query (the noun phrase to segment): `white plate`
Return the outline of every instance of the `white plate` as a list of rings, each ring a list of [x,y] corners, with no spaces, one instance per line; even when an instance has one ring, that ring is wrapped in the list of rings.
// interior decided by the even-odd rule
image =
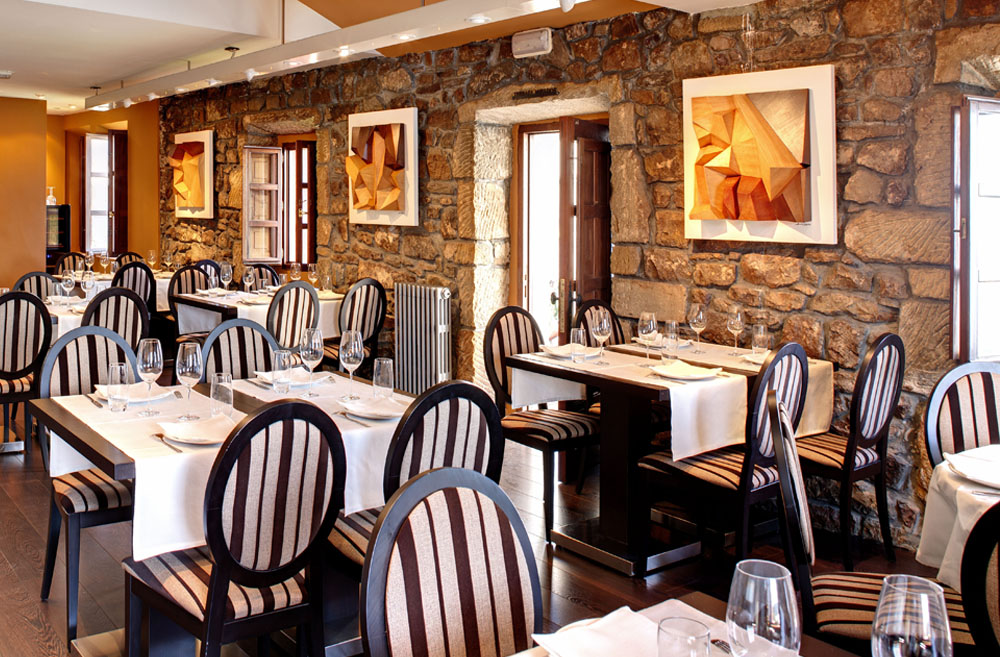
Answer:
[[[656,365],[651,368],[654,373],[667,378],[682,380],[697,380],[710,379],[721,373],[722,368],[705,368],[692,365],[680,360],[674,360],[667,364]]]
[[[384,399],[375,400],[370,398],[353,401],[344,401],[340,403],[348,414],[364,419],[381,420],[386,420],[400,418],[405,413],[407,406],[392,399]]]
[[[944,457],[948,462],[950,468],[959,475],[979,484],[993,488],[1000,488],[1000,445],[989,445],[954,454],[945,454]]]
[[[223,443],[236,425],[235,421],[224,415],[219,415],[187,422],[161,422],[157,423],[168,440],[180,443],[194,445],[215,445]]]
[[[128,396],[130,404],[143,403],[147,402],[147,384],[144,382],[138,382],[129,385]],[[151,394],[148,401],[156,401],[174,396],[174,391],[160,386],[154,383],[152,387]],[[103,400],[107,400],[107,385],[97,385],[95,388],[95,393],[98,398]]]
[[[541,349],[545,354],[556,358],[565,359],[571,359],[572,355],[570,349],[570,345],[562,345],[553,347],[546,345],[542,345]],[[600,354],[600,349],[596,347],[585,347],[583,354],[584,359],[590,359],[597,358]]]

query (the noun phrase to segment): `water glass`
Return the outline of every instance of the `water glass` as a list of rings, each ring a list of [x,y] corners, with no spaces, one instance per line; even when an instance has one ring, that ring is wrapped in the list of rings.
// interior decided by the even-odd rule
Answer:
[[[109,410],[116,413],[125,411],[128,406],[128,387],[130,382],[128,368],[126,363],[113,362],[109,365],[108,374],[108,392]]]
[[[251,292],[255,283],[255,273],[253,268],[249,266],[245,266],[242,279],[247,293]]]
[[[752,352],[755,354],[766,353],[770,348],[770,337],[767,330],[767,326],[761,323],[753,324],[752,331]]]
[[[324,355],[323,339],[321,330],[318,328],[306,328],[303,332],[300,344],[299,354],[302,361],[309,370],[309,385],[304,396],[309,397],[314,397],[319,395],[313,391],[313,371],[322,362]]]
[[[143,417],[150,417],[158,415],[159,411],[152,408],[150,402],[152,385],[163,372],[163,356],[161,344],[158,339],[149,338],[140,340],[137,357],[137,368],[140,379],[147,383],[147,394],[146,407],[138,414]]]
[[[321,284],[321,290],[326,291],[332,290],[332,277],[328,274],[322,275]]]
[[[373,397],[376,399],[386,398],[391,400],[393,394],[394,386],[394,366],[392,358],[377,358],[374,362],[373,387]]]
[[[748,655],[752,657],[777,657],[782,655],[797,656],[801,641],[801,625],[798,610],[798,604],[792,584],[791,573],[784,566],[770,561],[749,559],[738,563],[732,580],[726,615],[727,631],[733,654],[737,657]]]
[[[341,366],[348,371],[350,378],[350,390],[353,390],[353,373],[360,366],[364,359],[363,342],[360,331],[354,330],[346,330],[341,336],[339,358]],[[360,398],[351,392],[340,398],[344,401],[353,401]]]
[[[871,648],[873,657],[951,657],[953,650],[947,610],[942,588],[929,580],[911,575],[889,575],[884,579],[872,629]]]
[[[301,264],[297,263],[292,263],[289,267],[289,275],[292,281],[296,281],[300,280],[302,272]]]
[[[179,345],[175,363],[176,378],[187,388],[187,400],[189,410],[190,406],[192,388],[201,380],[203,372],[201,345],[195,342],[186,342]],[[189,411],[178,417],[178,421],[191,421],[199,419],[199,416]]]
[[[308,265],[307,271],[308,279],[313,286],[315,287],[317,283],[319,274],[318,273],[317,265],[314,263]]]
[[[211,375],[210,388],[210,412],[212,417],[220,415],[224,415],[231,418],[233,411],[233,388],[232,375],[229,373],[218,372]]]
[[[678,323],[674,320],[669,320],[665,322],[663,345],[661,353],[661,360],[668,361],[676,358],[679,343],[678,330]]]
[[[577,363],[583,362],[585,356],[586,342],[586,331],[582,328],[572,328],[570,332],[570,352],[572,362]]]
[[[231,263],[227,261],[220,262],[220,280],[225,288],[228,292],[229,286],[233,279],[233,268]]]
[[[282,273],[278,275],[278,285],[282,287],[288,283],[288,275],[284,273]]]
[[[657,326],[655,314],[651,312],[642,312],[639,317],[637,329],[640,341],[646,346],[646,360],[650,361],[650,345],[654,342],[657,331]],[[647,366],[650,364],[647,361]]]
[[[742,312],[739,306],[733,306],[729,311],[727,317],[727,330],[734,335],[734,349],[731,355],[736,356],[740,355],[738,346],[739,336],[742,332],[745,326]]]
[[[592,337],[597,341],[600,347],[600,354],[596,365],[608,365],[609,363],[604,360],[604,345],[610,338],[612,333],[611,318],[610,314],[605,308],[597,307],[591,321],[590,327]]]
[[[272,383],[273,391],[277,394],[288,394],[290,389],[291,379],[292,355],[289,350],[278,350],[274,352],[274,365],[272,375]]]
[[[157,251],[154,249],[150,249],[147,254],[147,262],[150,268],[154,268],[157,261]]]
[[[84,292],[86,300],[88,299],[96,284],[96,280],[94,272],[89,270],[84,273],[80,284]]]
[[[710,629],[703,623],[696,620],[680,617],[670,617],[662,619],[659,623],[657,638],[658,657],[708,657],[710,650]]]

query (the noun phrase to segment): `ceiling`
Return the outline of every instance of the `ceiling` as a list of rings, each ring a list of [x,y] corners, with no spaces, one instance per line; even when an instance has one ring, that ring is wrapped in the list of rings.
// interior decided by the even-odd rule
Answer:
[[[556,27],[649,9],[657,4],[694,12],[748,3],[744,0],[582,0],[567,14],[558,9],[558,0],[199,0],[9,0],[0,0],[0,70],[13,70],[13,78],[0,81],[0,96],[46,99],[50,115],[80,112],[87,106],[100,108],[194,88],[305,67],[344,62],[343,54],[350,53],[349,59],[435,49],[497,37],[540,26]],[[475,25],[466,20],[472,15],[491,19],[486,25]],[[224,49],[227,45],[240,47],[235,57]],[[401,32],[413,40],[402,42]],[[97,96],[89,87],[100,86]]]

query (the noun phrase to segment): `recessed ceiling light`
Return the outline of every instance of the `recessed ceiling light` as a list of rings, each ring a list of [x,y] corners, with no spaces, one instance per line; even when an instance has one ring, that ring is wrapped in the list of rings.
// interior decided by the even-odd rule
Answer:
[[[338,53],[340,57],[347,57],[355,52],[348,46],[344,45],[338,49]]]
[[[126,108],[130,108],[133,103],[131,99],[132,98],[127,98],[122,101],[122,105]]]
[[[245,70],[245,74],[247,81],[251,81],[254,77],[258,75],[258,73],[255,69],[251,68]]]
[[[69,109],[77,109],[77,105],[73,104],[71,104],[70,106],[69,104]]]
[[[45,99],[46,97],[46,95],[42,93],[36,93],[35,96],[40,99]]]
[[[465,18],[465,21],[471,24],[480,25],[488,23],[492,20],[490,17],[482,15],[476,15]]]
[[[149,101],[155,100],[160,97],[154,92],[150,92],[147,97]]]
[[[409,41],[415,39],[416,35],[409,33],[396,34],[396,38],[401,41]]]
[[[188,89],[184,87],[176,87],[175,90],[178,93],[184,93],[188,91]]]
[[[221,81],[217,79],[213,78],[208,78],[207,82],[209,86],[215,86],[221,83]]]

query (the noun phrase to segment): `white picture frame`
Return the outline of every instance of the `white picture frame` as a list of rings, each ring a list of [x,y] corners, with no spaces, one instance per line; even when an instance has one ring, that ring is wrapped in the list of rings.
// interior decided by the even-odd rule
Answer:
[[[202,181],[204,192],[205,207],[181,207],[177,205],[177,199],[175,195],[175,216],[179,218],[204,219],[214,219],[215,196],[214,175],[214,130],[203,130],[186,133],[175,133],[174,138],[174,144],[193,142],[202,142],[204,146],[204,155],[201,165]]]
[[[418,169],[418,111],[416,107],[376,111],[348,115],[348,140],[346,156],[351,154],[354,127],[399,123],[403,125],[403,137],[405,153],[404,170],[403,211],[387,211],[354,209],[353,203],[349,203],[349,223],[400,226],[419,226],[418,189],[417,173]],[[353,181],[349,178],[348,199],[354,199]]]
[[[797,68],[690,79],[683,80],[684,186],[684,237],[688,239],[815,244],[836,244],[838,240],[835,89],[834,65],[818,65]],[[694,220],[689,218],[694,204],[694,178],[692,174],[699,149],[691,118],[691,99],[696,97],[779,91],[791,89],[809,89],[808,125],[810,138],[810,221],[803,223],[777,221],[709,220]]]

